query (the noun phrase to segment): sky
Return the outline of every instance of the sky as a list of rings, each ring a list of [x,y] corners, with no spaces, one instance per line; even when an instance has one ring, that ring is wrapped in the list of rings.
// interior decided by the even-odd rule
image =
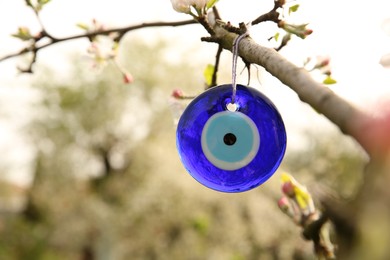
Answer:
[[[355,1],[349,0],[302,0],[290,2],[300,4],[299,11],[288,19],[292,23],[309,23],[309,27],[315,32],[304,40],[296,38],[280,53],[299,66],[309,56],[323,56],[330,57],[333,76],[339,83],[329,87],[339,95],[363,109],[378,113],[378,104],[390,97],[390,69],[383,68],[378,62],[384,54],[390,53],[390,30],[384,21],[390,17],[390,1],[386,0]],[[58,38],[82,32],[75,25],[80,22],[88,23],[94,18],[110,27],[125,26],[147,21],[173,21],[189,19],[186,14],[180,14],[174,11],[169,0],[132,1],[120,0],[105,1],[99,0],[52,0],[41,13],[41,19],[47,30]],[[32,148],[26,145],[26,140],[18,132],[30,117],[28,104],[37,97],[29,86],[34,77],[29,75],[19,75],[16,67],[23,64],[23,57],[0,63],[0,153],[9,155],[3,157],[3,163],[10,166],[12,174],[5,177],[17,180],[28,180],[28,163],[32,158]],[[172,41],[172,49],[169,53],[173,59],[179,59],[183,54],[192,55],[194,60],[212,64],[216,49],[198,41],[200,37],[208,35],[199,25],[182,28],[150,29],[133,33],[127,37],[143,37],[151,41],[156,37],[164,37]],[[264,77],[261,81],[262,90],[274,101],[285,119],[287,128],[291,129],[314,122],[319,129],[324,124],[328,124],[327,120],[316,121],[320,116],[301,104],[295,94],[272,77]],[[20,50],[24,45],[18,40],[9,36],[20,26],[27,26],[34,32],[39,32],[39,25],[32,11],[26,7],[24,0],[14,0],[10,1],[0,0],[0,57]],[[242,21],[248,22],[272,8],[273,0],[220,0],[218,5],[222,18],[237,24]],[[38,63],[55,68],[60,78],[72,65],[68,60],[69,54],[78,53],[82,56],[88,46],[87,40],[77,40],[46,49],[39,54]],[[278,31],[272,23],[251,28],[251,36],[260,43],[265,45],[270,44],[265,40]],[[237,80],[247,82],[244,74]],[[229,56],[224,64],[231,66]]]

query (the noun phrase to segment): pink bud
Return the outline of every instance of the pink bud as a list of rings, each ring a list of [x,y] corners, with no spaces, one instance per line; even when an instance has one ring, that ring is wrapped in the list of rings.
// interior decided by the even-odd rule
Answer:
[[[290,181],[283,183],[282,188],[283,193],[289,197],[291,197],[291,198],[295,196],[295,191],[293,183]]]
[[[290,203],[287,197],[283,197],[278,200],[278,204],[279,208],[283,210],[284,211],[288,208],[290,207]]]
[[[313,33],[313,30],[311,29],[307,29],[304,31],[304,35],[307,36]]]
[[[125,84],[129,84],[133,83],[134,79],[132,75],[128,73],[124,73],[123,76],[123,80]]]
[[[330,61],[330,60],[331,59],[327,58],[321,62],[320,65],[321,67],[325,67],[325,66],[329,65]]]
[[[283,212],[295,221],[296,217],[297,217],[294,212],[294,210],[291,204],[290,203],[289,199],[287,197],[283,197],[278,200],[278,205],[282,212]]]
[[[180,89],[176,89],[172,92],[171,96],[172,94],[172,98],[173,97],[177,99],[179,99],[183,98],[184,94],[183,93]]]

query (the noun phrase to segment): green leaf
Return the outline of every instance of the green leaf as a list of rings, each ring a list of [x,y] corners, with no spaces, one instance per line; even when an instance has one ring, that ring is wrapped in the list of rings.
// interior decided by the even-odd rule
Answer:
[[[298,4],[294,5],[289,8],[289,14],[290,14],[297,11],[298,10],[300,5]]]
[[[215,71],[215,67],[213,65],[209,64],[208,64],[205,69],[204,71],[204,75],[205,81],[208,86],[211,86],[212,82],[212,79]]]
[[[207,9],[209,9],[213,7],[219,0],[209,0],[206,6]]]
[[[287,32],[295,35],[303,39],[307,38],[306,37],[312,33],[312,30],[306,28],[308,24],[308,23],[297,25],[293,24],[283,23],[281,26],[281,28],[285,30]]]
[[[25,0],[26,5],[30,7],[34,7],[33,6],[31,2],[31,0]]]
[[[25,27],[19,27],[17,32],[18,33],[12,34],[12,36],[17,38],[23,41],[27,41],[32,39],[33,37],[30,32],[29,28]]]
[[[323,82],[323,84],[330,85],[335,84],[338,82],[330,76],[327,76]]]
[[[38,0],[37,5],[35,8],[36,11],[41,11],[44,6],[52,0]]]
[[[278,41],[280,34],[278,31],[274,36],[275,41]]]
[[[79,28],[84,30],[87,31],[90,29],[88,25],[83,23],[77,23],[76,26],[79,27]]]

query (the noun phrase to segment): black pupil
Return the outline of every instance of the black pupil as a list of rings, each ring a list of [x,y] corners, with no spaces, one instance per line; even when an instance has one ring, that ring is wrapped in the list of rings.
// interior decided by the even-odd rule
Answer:
[[[231,133],[227,133],[224,137],[223,139],[225,144],[229,146],[233,145],[235,144],[237,139],[235,135]]]

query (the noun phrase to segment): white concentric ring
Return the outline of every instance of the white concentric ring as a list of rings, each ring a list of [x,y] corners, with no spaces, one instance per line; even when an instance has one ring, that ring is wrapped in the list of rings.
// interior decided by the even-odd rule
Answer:
[[[226,170],[236,170],[241,168],[249,164],[255,157],[258,153],[260,145],[260,137],[258,129],[256,125],[251,118],[244,114],[240,112],[223,111],[215,114],[209,118],[204,127],[202,131],[201,140],[201,146],[204,153],[207,159],[215,166],[221,169]],[[230,122],[226,122],[223,127],[227,127],[223,131],[227,133],[235,132],[234,129],[237,129],[238,126],[233,123],[237,119],[242,120],[249,128],[252,135],[252,144],[250,149],[243,159],[231,162],[232,161],[225,161],[218,158],[212,152],[209,147],[210,144],[207,139],[207,134],[212,123],[221,117],[225,117],[235,119]],[[222,136],[224,133],[221,133]]]

